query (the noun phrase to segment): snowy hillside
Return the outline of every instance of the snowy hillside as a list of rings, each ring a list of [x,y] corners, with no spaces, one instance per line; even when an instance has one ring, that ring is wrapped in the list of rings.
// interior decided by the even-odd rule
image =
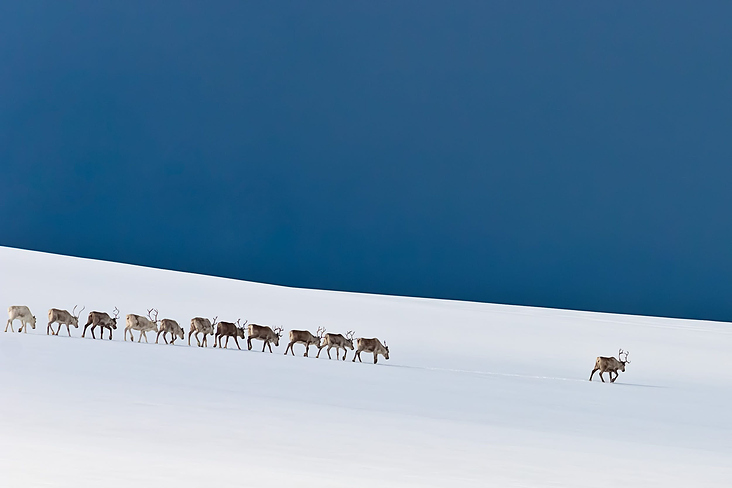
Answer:
[[[584,487],[610,483],[620,487],[732,486],[732,328],[731,324],[286,288],[0,247],[0,306],[28,305],[38,319],[38,327],[27,334],[0,333],[0,487],[316,486],[321,487],[527,486]],[[258,341],[251,352],[229,343],[229,350],[189,347],[186,339],[172,346],[139,343],[123,342],[124,314],[145,312],[153,306],[188,329],[190,317],[197,316],[313,330],[322,325],[334,333],[354,329],[358,337],[378,337],[388,342],[392,358],[374,365],[365,353],[363,364],[333,360],[302,357],[304,346],[295,346],[296,357],[284,357],[285,343],[264,354]],[[45,334],[47,310],[52,307],[71,309],[76,304],[87,306],[81,324],[89,311],[120,309],[122,319],[112,341],[81,338],[81,328],[50,337]],[[616,355],[619,347],[629,350],[631,363],[614,385],[587,381],[597,355]]]

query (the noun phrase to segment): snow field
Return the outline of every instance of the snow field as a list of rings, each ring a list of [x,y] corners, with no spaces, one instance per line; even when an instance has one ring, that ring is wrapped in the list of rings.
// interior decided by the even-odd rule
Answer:
[[[732,327],[719,323],[297,289],[67,257],[0,247],[0,306],[29,305],[39,322],[28,334],[0,334],[0,486],[285,486],[584,486],[617,482],[623,486],[729,486],[732,481],[732,421],[728,410],[732,396]],[[239,318],[266,325],[344,332],[354,328],[357,337],[378,337],[388,343],[392,359],[371,365],[371,355],[363,354],[364,364],[332,360],[303,357],[304,345],[295,345],[296,357],[284,357],[286,335],[272,354],[262,352],[259,340],[251,351],[238,351],[231,340],[228,350],[187,346],[188,337],[174,346],[122,342],[125,313],[143,313],[152,306],[160,309],[160,318],[175,318],[187,332],[190,318],[199,315],[233,321]],[[616,354],[619,346],[629,351],[632,362],[614,385],[587,381],[596,356]],[[111,311],[116,305],[122,312],[113,341],[80,338],[87,311]],[[87,306],[73,337],[45,336],[46,312],[51,307],[70,309],[76,304]]]

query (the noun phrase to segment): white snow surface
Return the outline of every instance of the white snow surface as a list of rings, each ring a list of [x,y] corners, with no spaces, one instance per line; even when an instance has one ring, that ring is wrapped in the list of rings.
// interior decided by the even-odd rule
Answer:
[[[0,247],[0,306],[29,305],[39,322],[28,334],[0,333],[0,487],[254,486],[381,487],[485,486],[508,487],[585,487],[609,483],[621,487],[732,486],[732,326],[722,323],[291,288]],[[153,306],[188,330],[191,317],[204,316],[315,331],[320,325],[335,333],[354,329],[359,337],[379,337],[390,346],[391,359],[374,365],[369,354],[362,364],[332,360],[302,356],[305,346],[295,345],[296,357],[283,356],[286,339],[272,353],[261,353],[261,341],[239,352],[231,340],[228,350],[187,346],[187,338],[174,345],[123,342],[124,314],[145,312]],[[631,363],[615,384],[587,381],[597,355],[616,355],[619,347],[629,350]],[[111,311],[117,305],[121,319],[112,341],[80,337],[89,310]],[[87,307],[71,337],[45,335],[49,307],[71,309],[76,303]]]

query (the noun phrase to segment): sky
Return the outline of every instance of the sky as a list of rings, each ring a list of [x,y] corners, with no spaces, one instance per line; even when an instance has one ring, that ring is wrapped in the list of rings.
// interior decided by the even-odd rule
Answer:
[[[401,1],[263,2],[35,1],[0,2],[0,245],[294,286],[651,315],[732,321],[732,136],[732,38],[729,34],[730,2],[571,2]]]

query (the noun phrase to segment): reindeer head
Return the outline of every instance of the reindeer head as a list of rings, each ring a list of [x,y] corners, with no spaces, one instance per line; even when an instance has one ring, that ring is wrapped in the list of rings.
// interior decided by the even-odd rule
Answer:
[[[346,333],[345,340],[346,338],[345,346],[351,350],[355,349],[354,348],[353,344],[353,340],[355,333],[355,331],[351,330]]]
[[[236,323],[237,325],[237,337],[242,338],[242,339],[246,338],[246,331],[245,326],[247,325],[248,319],[247,321],[246,319],[244,324],[240,324],[240,319],[238,319]]]
[[[112,317],[112,323],[111,327],[116,330],[117,328],[117,320],[119,317],[119,311],[117,307],[115,307],[113,313],[114,313],[114,317]]]
[[[389,349],[385,340],[384,344],[385,354],[384,352],[384,357],[387,361],[389,358]]]
[[[148,318],[155,326],[157,331],[158,323],[158,317],[159,313],[157,309],[151,308],[152,309],[148,309]]]
[[[36,327],[36,317],[32,315],[31,322],[32,329],[35,329]]]
[[[273,330],[275,336],[273,340],[275,346],[279,346],[279,340],[282,336],[283,330],[285,330],[281,327],[275,327]]]
[[[620,370],[625,373],[625,368],[626,364],[630,364],[630,362],[628,359],[628,352],[621,349],[619,349],[619,353],[618,355],[619,361],[621,364]]]
[[[211,324],[211,328],[210,335],[215,335],[215,329],[218,322],[217,321],[218,316],[215,316]]]
[[[86,308],[84,307],[81,308],[78,313],[76,313],[76,309],[78,305],[75,305],[73,309],[71,314],[72,316],[72,325],[76,328],[78,328],[78,321],[82,311]]]

